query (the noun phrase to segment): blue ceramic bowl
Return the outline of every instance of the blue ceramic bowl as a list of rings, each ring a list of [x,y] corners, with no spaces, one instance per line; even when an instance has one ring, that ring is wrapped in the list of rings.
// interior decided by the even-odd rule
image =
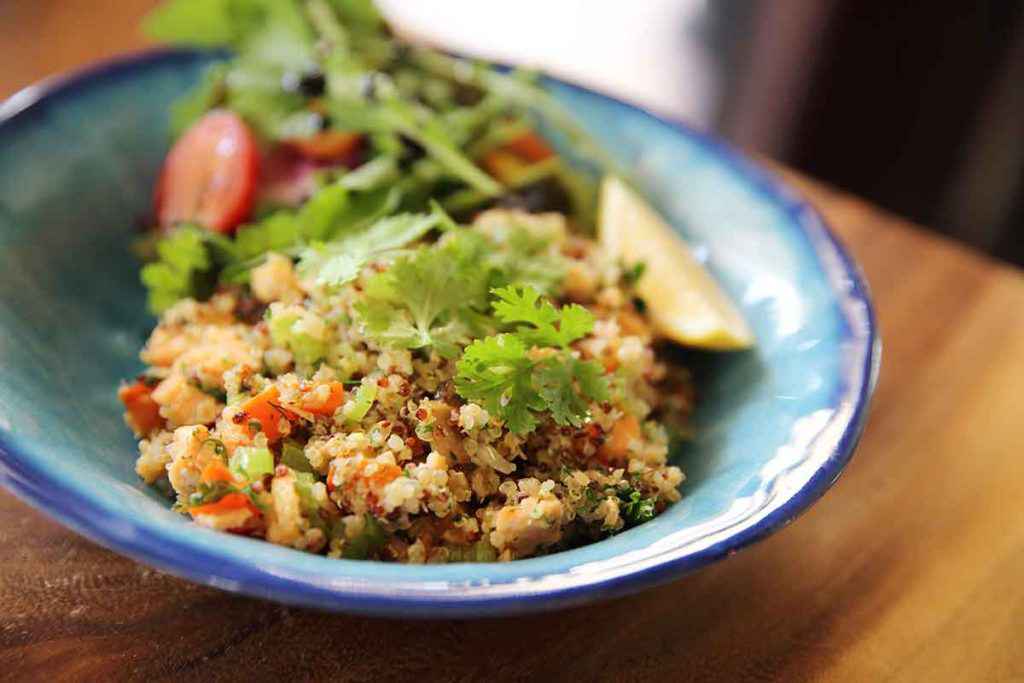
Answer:
[[[114,394],[119,381],[139,371],[138,351],[152,325],[129,244],[151,201],[151,189],[167,144],[167,106],[193,83],[214,55],[175,50],[122,59],[55,83],[27,89],[0,108],[0,481],[22,499],[97,542],[157,568],[216,587],[285,602],[342,611],[401,616],[493,615],[555,608],[623,594],[671,579],[735,552],[789,522],[825,492],[848,461],[860,433],[878,369],[879,352],[871,304],[861,274],[815,212],[793,192],[716,140],[593,92],[552,80],[549,89],[618,157],[636,171],[639,182],[671,222],[685,235],[740,304],[760,340],[756,352],[729,356],[690,356],[705,382],[694,444],[680,456],[688,476],[682,501],[651,522],[602,542],[550,556],[508,563],[411,566],[329,559],[195,527],[139,481],[133,470],[136,451]]]

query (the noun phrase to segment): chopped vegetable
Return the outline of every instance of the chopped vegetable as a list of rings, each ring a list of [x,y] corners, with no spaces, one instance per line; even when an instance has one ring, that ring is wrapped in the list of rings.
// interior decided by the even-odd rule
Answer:
[[[346,540],[342,556],[346,559],[366,559],[387,542],[387,535],[373,516],[368,514],[364,518],[365,524],[362,533],[354,538]]]
[[[346,412],[346,417],[349,423],[357,423],[364,418],[369,411],[373,404],[378,392],[378,388],[377,383],[367,383],[361,384],[355,395],[351,409]]]
[[[298,473],[313,473],[314,471],[308,459],[305,455],[302,445],[297,442],[290,440],[284,440],[282,447],[281,459],[280,462]]]
[[[331,130],[316,133],[308,137],[300,137],[287,139],[284,143],[303,156],[316,161],[325,162],[338,162],[354,166],[362,139],[360,134],[342,131]]]
[[[231,472],[222,462],[214,460],[207,464],[203,469],[201,473],[201,481],[205,484],[214,484],[218,482],[231,484],[234,480]]]
[[[156,191],[156,209],[159,223],[165,230],[182,222],[195,223],[217,232],[230,232],[247,217],[252,208],[258,171],[258,155],[254,139],[244,121],[235,112],[216,110],[209,113],[189,128],[176,143],[166,158]]]
[[[332,381],[314,388],[303,396],[299,404],[299,408],[315,415],[324,416],[331,416],[344,403],[344,383],[337,381]],[[325,397],[321,398],[321,387],[327,387],[327,393]]]
[[[251,501],[249,497],[242,493],[234,492],[225,495],[215,502],[194,506],[188,508],[189,513],[194,517],[201,515],[220,515],[229,513],[244,509],[248,510],[255,515],[260,515],[261,513],[258,507]]]
[[[280,426],[283,419],[287,422],[294,419],[294,415],[280,406],[278,402],[279,391],[275,385],[252,397],[242,404],[242,410],[239,414],[243,419],[251,436],[258,432],[262,432],[270,443],[276,442],[282,435]]]
[[[267,448],[249,447],[238,447],[230,458],[229,465],[230,470],[251,481],[255,481],[273,473],[274,469],[274,459],[272,454]]]
[[[632,415],[625,415],[615,423],[607,439],[598,450],[598,458],[607,465],[615,465],[624,463],[628,458],[631,443],[635,440],[639,439],[641,435],[640,424],[637,418]]]
[[[121,386],[118,392],[118,397],[124,405],[134,431],[140,435],[145,435],[163,426],[164,421],[159,412],[159,405],[150,397],[154,388],[141,381],[137,381],[134,383]]]
[[[656,512],[655,499],[643,496],[641,492],[634,489],[629,488],[619,492],[621,514],[626,522],[627,528],[640,524],[654,518]]]

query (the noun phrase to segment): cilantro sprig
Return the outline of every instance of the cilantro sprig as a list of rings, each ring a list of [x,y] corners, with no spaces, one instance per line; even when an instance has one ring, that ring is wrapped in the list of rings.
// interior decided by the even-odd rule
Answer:
[[[389,269],[372,277],[365,285],[362,299],[355,308],[368,336],[383,345],[409,349],[432,347],[445,357],[454,358],[471,339],[486,328],[488,274],[486,268],[481,268],[482,242],[472,233],[465,231],[436,246],[424,247],[398,258]]]
[[[543,414],[549,414],[557,425],[580,427],[587,418],[590,403],[608,399],[608,383],[599,364],[578,359],[570,350],[570,344],[588,334],[593,326],[593,316],[584,308],[574,305],[557,309],[549,302],[541,300],[538,292],[529,287],[504,287],[493,291],[498,300],[493,305],[495,317],[504,325],[518,325],[516,331],[492,335],[471,343],[457,364],[456,390],[463,399],[480,402],[492,413],[501,418],[513,433],[525,434],[535,430]]]

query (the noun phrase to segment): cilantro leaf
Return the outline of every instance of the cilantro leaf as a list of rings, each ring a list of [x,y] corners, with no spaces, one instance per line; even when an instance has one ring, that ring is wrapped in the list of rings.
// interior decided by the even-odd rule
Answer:
[[[481,402],[489,412],[501,417],[512,432],[519,434],[527,433],[536,428],[538,421],[534,413],[544,410],[547,404],[533,385],[533,362],[528,358],[526,345],[514,334],[500,334],[473,341],[457,364],[458,373],[455,380],[457,391],[464,399]]]
[[[445,243],[421,248],[410,254],[399,257],[387,271],[377,274],[366,283],[363,300],[356,308],[368,336],[382,344],[411,349],[432,346],[443,356],[455,357],[463,345],[468,342],[481,323],[480,311],[486,308],[486,271],[480,268],[470,242],[456,239]],[[440,214],[434,213],[431,228],[442,220]]]
[[[403,246],[423,236],[438,224],[439,218],[436,214],[399,214],[380,219],[364,229],[347,229],[330,243],[313,246],[303,251],[299,264],[299,272],[305,277],[311,277],[320,285],[332,288],[337,288],[356,278],[364,266],[371,260]]]
[[[159,314],[181,299],[187,297],[197,297],[203,294],[210,284],[206,281],[213,264],[207,245],[208,232],[192,227],[181,227],[156,245],[158,260],[143,267],[141,274],[141,280],[148,290],[148,302],[150,310],[155,314]]]
[[[593,316],[580,306],[568,306],[557,309],[530,287],[507,287],[492,291],[499,299],[492,304],[496,317],[506,324],[520,322],[529,323],[512,333],[499,334],[479,339],[469,346],[457,364],[456,390],[464,399],[482,402],[488,410],[505,421],[511,431],[522,434],[533,430],[538,424],[537,413],[547,412],[558,425],[582,426],[587,417],[590,402],[607,400],[608,384],[600,364],[578,359],[567,349],[570,343],[589,332],[593,325]]]
[[[500,300],[494,303],[494,311],[499,320],[507,324],[526,323],[533,327],[519,327],[517,331],[524,340],[537,346],[550,346],[566,348],[574,341],[586,335],[593,327],[593,316],[588,310],[577,304],[572,304],[557,311],[549,301],[540,301],[540,294],[531,287],[508,286],[491,291]]]
[[[606,400],[608,395],[607,383],[603,379],[601,366],[592,361],[585,361],[570,357],[553,357],[537,366],[535,374],[537,389],[556,423],[578,427],[582,425],[589,407],[589,402]]]

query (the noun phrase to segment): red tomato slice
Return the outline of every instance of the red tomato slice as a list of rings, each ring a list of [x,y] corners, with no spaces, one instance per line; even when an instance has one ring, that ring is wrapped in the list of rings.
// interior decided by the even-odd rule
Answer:
[[[248,217],[254,201],[259,163],[257,146],[249,128],[237,114],[224,110],[213,110],[190,127],[175,144],[166,158],[156,192],[157,222],[166,229],[180,222],[192,221],[212,230],[228,233]]]

